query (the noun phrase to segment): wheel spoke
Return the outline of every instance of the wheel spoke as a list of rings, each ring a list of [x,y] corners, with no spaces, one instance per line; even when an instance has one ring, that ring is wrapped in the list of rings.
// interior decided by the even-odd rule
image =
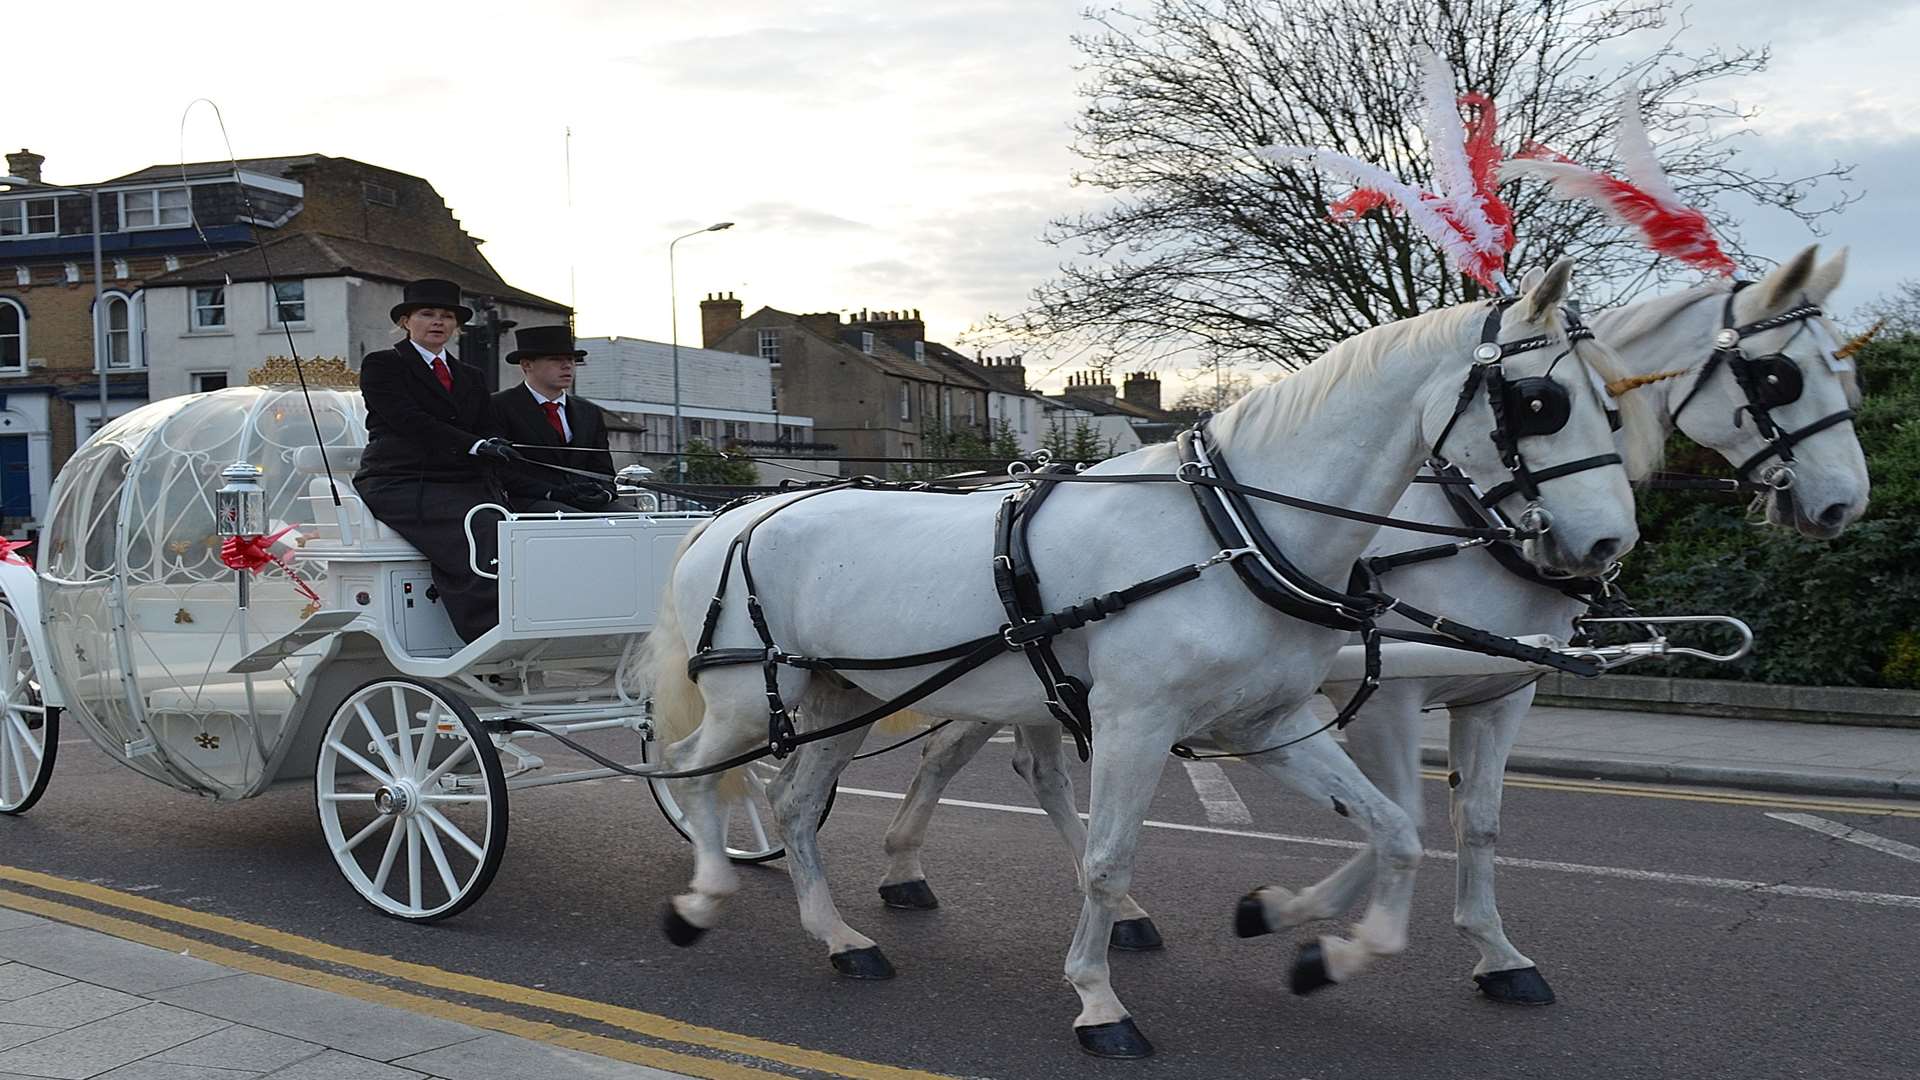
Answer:
[[[436,794],[424,794],[420,796],[422,803],[468,803],[477,802],[484,803],[490,801],[490,795],[484,794],[434,793]]]
[[[336,856],[344,855],[355,850],[366,839],[378,830],[383,824],[390,825],[394,819],[388,815],[380,815],[370,822],[342,846],[335,851]]]
[[[0,730],[0,806],[12,806],[17,800],[10,792],[11,782],[10,764],[15,754],[13,747],[15,737],[11,729]],[[21,790],[19,798],[24,799],[25,791]]]
[[[367,775],[383,784],[393,783],[392,777],[383,773],[375,766],[338,740],[334,740],[327,744],[330,749],[363,771]]]
[[[15,772],[19,780],[19,788],[22,799],[31,790],[33,782],[33,773],[28,769],[25,757],[19,750],[17,746],[12,746],[10,755]],[[9,740],[10,746],[13,740]]]
[[[372,802],[376,796],[372,793],[330,793],[322,796],[322,801],[334,803],[353,802]]]
[[[355,701],[354,707],[378,754],[385,764],[390,775],[400,775],[402,771],[400,764],[388,748],[386,735],[380,728],[377,720],[363,702]]]
[[[444,850],[432,825],[427,821],[420,821],[416,823],[442,881],[449,902],[458,898],[460,891],[459,884],[453,874]]]
[[[463,741],[458,748],[430,772],[418,781],[418,786],[423,790],[434,784],[444,773],[474,752],[474,744],[470,741]]]
[[[772,846],[769,842],[769,838],[757,804],[754,800],[748,798],[742,800],[744,810],[754,836],[755,846],[752,850],[756,852],[767,850]]]
[[[9,710],[6,718],[8,727],[17,734],[19,743],[23,745],[33,753],[36,764],[44,758],[44,749],[21,717]]]
[[[399,819],[387,817],[396,824],[390,833],[382,859],[372,883],[373,891],[384,894],[385,888],[398,853],[404,832],[399,826]]]
[[[407,832],[408,884],[410,907],[416,911],[422,910],[422,875],[420,829],[418,822],[408,817],[405,821]]]
[[[420,742],[414,753],[414,758],[410,774],[417,776],[427,771],[431,763],[431,753],[442,705],[440,701],[433,699],[427,711]]]
[[[400,685],[391,687],[391,697],[396,723],[396,741],[398,745],[400,765],[394,770],[396,775],[413,776],[413,747],[411,741],[411,727],[413,719],[406,700],[406,688]]]
[[[477,860],[484,860],[485,851],[462,830],[432,806],[422,806],[422,814],[434,824],[440,831],[444,832]]]

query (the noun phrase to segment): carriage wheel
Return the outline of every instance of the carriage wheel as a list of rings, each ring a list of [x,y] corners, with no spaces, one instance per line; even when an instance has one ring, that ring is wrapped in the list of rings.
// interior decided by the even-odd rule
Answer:
[[[12,606],[0,601],[0,814],[18,815],[32,807],[44,792],[53,771],[59,738],[59,708],[44,706],[40,681],[24,631]]]
[[[485,891],[499,867],[507,837],[507,790],[495,746],[466,702],[418,680],[396,677],[372,681],[351,693],[333,716],[320,747],[315,777],[317,806],[326,840],[342,873],[365,900],[389,916],[430,923],[460,913]]]
[[[733,862],[744,864],[764,863],[781,857],[785,852],[783,840],[778,835],[777,824],[766,790],[781,769],[778,764],[762,758],[738,769],[745,782],[746,793],[728,807],[725,852]],[[671,826],[685,839],[692,840],[686,824],[685,812],[675,800],[668,781],[649,780],[648,785],[655,801]],[[651,762],[660,757],[651,738],[642,743],[643,761]],[[833,805],[834,793],[830,793],[818,823],[823,828]]]

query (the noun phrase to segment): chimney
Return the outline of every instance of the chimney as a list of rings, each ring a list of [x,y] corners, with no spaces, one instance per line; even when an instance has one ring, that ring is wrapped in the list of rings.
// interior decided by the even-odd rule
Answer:
[[[1096,368],[1088,371],[1071,375],[1069,381],[1069,389],[1074,393],[1106,403],[1111,404],[1117,395],[1106,368]]]
[[[729,292],[725,294],[709,294],[700,304],[702,320],[702,347],[707,348],[716,348],[719,342],[734,331],[742,321],[742,303]]]
[[[977,361],[1004,382],[1012,384],[1022,391],[1026,390],[1026,375],[1022,356],[1010,356],[1008,357],[983,357]]]
[[[1159,380],[1149,372],[1137,372],[1128,374],[1124,384],[1122,398],[1129,403],[1158,411],[1161,407],[1161,385]]]
[[[797,317],[797,322],[804,328],[831,339],[838,340],[841,324],[839,315],[833,312],[803,314]]]
[[[7,173],[37,184],[42,182],[42,166],[46,158],[23,147],[19,152],[6,154]]]
[[[863,308],[858,318],[851,320],[851,325],[863,330],[867,330],[886,340],[902,353],[914,355],[913,342],[924,342],[926,338],[924,322],[918,309],[907,311],[868,311]]]

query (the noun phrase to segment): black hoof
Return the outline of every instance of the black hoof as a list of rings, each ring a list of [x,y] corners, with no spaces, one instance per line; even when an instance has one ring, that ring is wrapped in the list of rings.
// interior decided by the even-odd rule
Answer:
[[[1154,951],[1164,948],[1164,941],[1149,916],[1119,921],[1113,924],[1110,936],[1111,947],[1124,951]]]
[[[666,936],[673,945],[683,947],[691,946],[705,933],[704,929],[696,926],[682,917],[670,902],[666,905],[663,917],[663,929]]]
[[[938,899],[924,878],[900,883],[879,885],[878,892],[885,905],[890,908],[909,910],[931,910],[939,907]]]
[[[1290,988],[1294,994],[1303,996],[1335,983],[1328,972],[1322,947],[1316,942],[1301,945],[1290,977]]]
[[[842,976],[858,979],[873,980],[892,979],[895,975],[895,969],[876,945],[832,954],[830,960],[835,971]]]
[[[1235,933],[1242,938],[1249,938],[1265,935],[1273,932],[1267,923],[1264,905],[1257,892],[1244,895],[1238,902],[1235,914]]]
[[[1557,997],[1535,966],[1475,975],[1474,980],[1482,993],[1490,1000],[1506,1004],[1537,1006],[1553,1004]]]
[[[1091,1056],[1120,1059],[1139,1059],[1153,1055],[1153,1047],[1129,1016],[1117,1022],[1075,1028],[1076,1035],[1083,1051]]]

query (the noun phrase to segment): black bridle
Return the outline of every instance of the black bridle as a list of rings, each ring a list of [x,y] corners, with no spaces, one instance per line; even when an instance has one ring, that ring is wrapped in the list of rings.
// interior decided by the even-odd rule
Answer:
[[[1724,302],[1722,327],[1715,337],[1714,350],[1695,382],[1672,414],[1674,423],[1720,365],[1726,365],[1747,401],[1735,410],[1734,425],[1741,426],[1741,413],[1752,415],[1757,432],[1767,440],[1767,447],[1735,467],[1735,477],[1744,484],[1754,469],[1776,455],[1782,464],[1763,478],[1766,486],[1785,491],[1793,483],[1793,447],[1816,433],[1852,420],[1856,412],[1844,408],[1797,429],[1785,429],[1771,417],[1771,410],[1796,402],[1803,392],[1804,378],[1796,362],[1782,350],[1750,358],[1741,347],[1742,340],[1753,335],[1811,320],[1824,314],[1818,305],[1808,301],[1779,314],[1741,326],[1734,324],[1734,307],[1738,293],[1747,283],[1737,283]]]
[[[1544,334],[1502,344],[1498,339],[1503,313],[1513,299],[1493,301],[1482,328],[1481,340],[1474,350],[1475,361],[1464,381],[1452,415],[1432,447],[1430,458],[1437,470],[1450,465],[1443,453],[1444,444],[1483,385],[1495,424],[1490,436],[1511,479],[1494,486],[1481,497],[1481,505],[1492,508],[1516,492],[1526,497],[1534,528],[1546,515],[1538,506],[1540,483],[1585,471],[1624,463],[1618,453],[1601,454],[1536,470],[1529,468],[1520,447],[1520,438],[1556,434],[1571,418],[1571,400],[1567,390],[1548,375],[1508,379],[1502,363],[1508,358],[1551,346],[1556,339]],[[1578,341],[1591,339],[1594,335],[1568,311],[1565,357]],[[1617,427],[1617,415],[1609,409],[1610,423]]]

